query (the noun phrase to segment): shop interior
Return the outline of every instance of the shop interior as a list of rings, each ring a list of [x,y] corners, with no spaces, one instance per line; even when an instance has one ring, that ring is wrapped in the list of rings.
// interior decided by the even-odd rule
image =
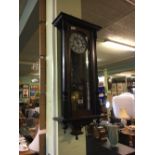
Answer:
[[[117,6],[115,0],[109,0],[111,1],[104,0],[97,3],[97,1],[93,2],[93,0],[86,0],[81,2],[81,18],[87,21],[100,25],[102,28],[97,34],[97,41],[96,45],[97,57],[98,77],[98,81],[99,99],[100,103],[104,108],[104,112],[106,112],[108,121],[111,119],[112,115],[111,111],[113,107],[112,103],[114,95],[115,97],[123,93],[131,93],[134,97],[135,91],[135,48],[134,50],[135,42],[135,6],[133,0],[117,0]],[[40,115],[40,110],[39,106],[40,102],[40,75],[41,69],[39,59],[39,7],[37,2],[33,8],[25,25],[25,26],[20,25],[19,42],[19,130],[21,141],[25,138],[27,145],[31,144],[35,137],[37,133],[38,129],[38,123]],[[19,0],[19,20],[22,24],[23,17],[26,10],[28,6],[28,2],[25,0]],[[123,143],[130,147],[134,148],[134,141],[129,140],[124,142],[124,138],[122,138]],[[130,124],[134,125],[134,119],[130,120]],[[109,45],[107,41],[111,41],[112,45]]]

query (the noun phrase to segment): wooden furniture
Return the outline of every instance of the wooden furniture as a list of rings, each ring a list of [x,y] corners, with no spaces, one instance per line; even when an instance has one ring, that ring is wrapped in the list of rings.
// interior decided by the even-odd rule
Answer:
[[[133,131],[129,130],[127,127],[122,129],[119,131],[119,142],[126,145],[133,147],[135,147],[135,131]]]
[[[86,153],[87,151],[86,155],[135,155],[135,149],[131,147],[127,146],[123,144],[118,143],[116,146],[117,147],[110,148],[106,148],[105,145],[104,145],[100,142],[101,141],[97,139],[92,136],[88,135],[90,136],[86,136]]]
[[[134,87],[135,89],[135,78],[120,77],[114,78],[116,77],[112,78],[112,82],[111,82],[109,87],[113,96],[118,95],[124,92],[128,92],[126,91],[133,93],[134,93],[133,90]]]
[[[31,150],[29,150],[27,151],[19,152],[19,155],[38,155],[40,154],[36,152]]]

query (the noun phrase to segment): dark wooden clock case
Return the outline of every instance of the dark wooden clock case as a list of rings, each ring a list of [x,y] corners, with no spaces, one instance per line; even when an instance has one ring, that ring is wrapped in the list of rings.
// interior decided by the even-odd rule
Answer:
[[[97,25],[88,22],[72,16],[65,13],[61,12],[53,22],[53,24],[61,33],[61,107],[62,115],[60,119],[64,125],[64,129],[67,129],[69,125],[72,129],[71,134],[75,135],[77,140],[79,134],[81,134],[81,128],[96,119],[100,118],[100,107],[98,97],[98,85],[97,66],[96,43],[97,35],[97,31],[101,29],[101,27]],[[74,32],[77,32],[85,35],[87,42],[87,65],[86,62],[86,53],[78,54],[72,51],[70,47],[69,40],[70,35]],[[86,65],[90,66],[87,69]]]

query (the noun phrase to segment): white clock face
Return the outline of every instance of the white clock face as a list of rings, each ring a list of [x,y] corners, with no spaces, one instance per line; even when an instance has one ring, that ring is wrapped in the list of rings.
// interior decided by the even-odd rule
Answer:
[[[85,38],[81,33],[73,32],[70,36],[69,40],[70,46],[70,47],[72,51],[80,54],[85,52],[87,48],[87,42]]]

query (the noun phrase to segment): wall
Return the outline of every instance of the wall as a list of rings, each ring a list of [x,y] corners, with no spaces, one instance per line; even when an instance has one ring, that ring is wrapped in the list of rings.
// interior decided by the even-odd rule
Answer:
[[[57,7],[57,13],[58,15],[61,11],[67,13],[67,14],[71,14],[72,15],[80,18],[81,16],[81,0],[58,0]]]
[[[38,76],[29,75],[27,76],[20,76],[19,79],[19,84],[32,84],[32,81],[31,80],[35,78],[38,79],[39,78],[39,74]]]
[[[61,125],[59,125],[58,136],[59,134],[58,141],[59,142],[58,145],[59,155],[86,155],[86,146],[85,131],[83,127],[83,130],[84,134],[80,135],[78,140],[75,140],[75,136],[73,136],[69,133],[72,131],[67,130],[67,131],[64,135],[64,131],[62,129]],[[57,11],[58,14],[62,11],[66,13],[80,18],[81,16],[81,0],[62,0],[58,0]],[[60,40],[59,37],[58,39]],[[60,47],[59,45],[58,47]]]
[[[32,82],[31,80],[35,78],[38,79],[38,77],[36,76],[21,76],[23,77],[19,77],[19,85],[26,84],[30,85],[29,86],[29,94],[28,98],[23,98],[21,93],[20,92],[19,99],[19,103],[24,102],[24,103],[28,103],[30,100],[30,98],[31,86],[35,85],[36,87],[36,84],[39,88],[39,82]],[[21,88],[19,91],[21,92]],[[40,90],[36,91],[39,92],[39,91]]]

